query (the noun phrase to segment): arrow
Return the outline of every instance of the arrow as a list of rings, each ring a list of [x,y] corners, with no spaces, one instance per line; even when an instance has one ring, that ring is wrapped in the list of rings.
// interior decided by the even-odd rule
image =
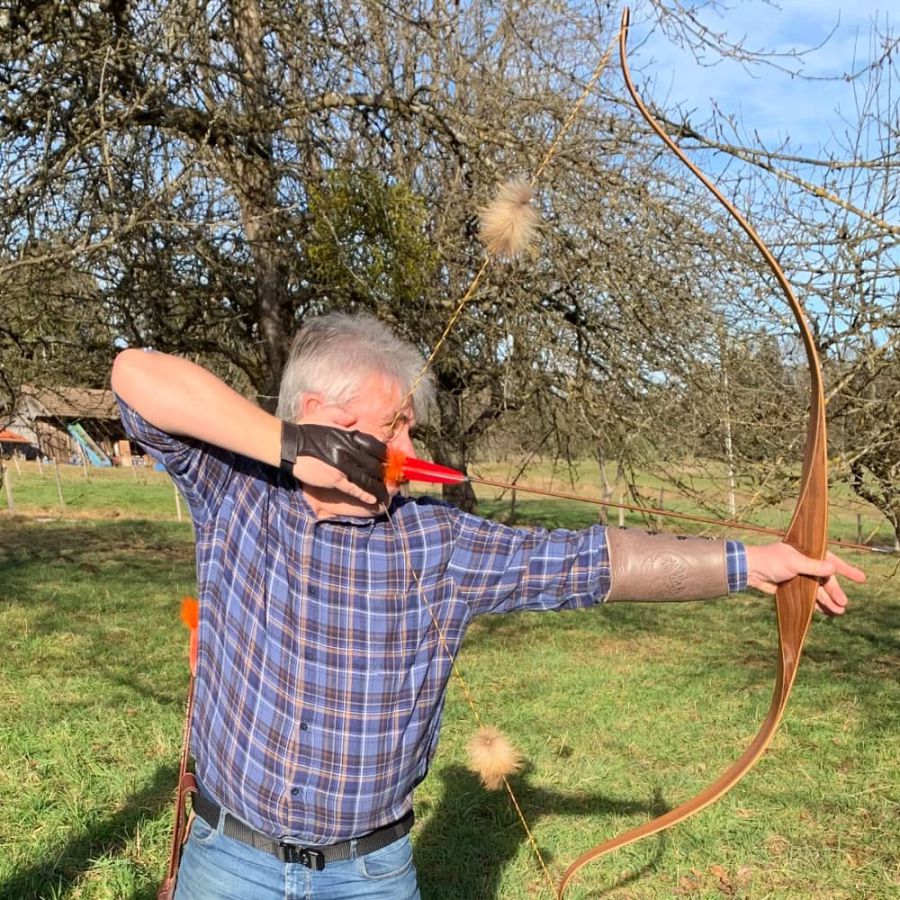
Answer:
[[[712,525],[768,535],[783,538],[785,533],[780,530],[733,520],[726,520],[694,514],[586,497],[574,493],[564,492],[467,475],[461,471],[429,461],[406,455],[394,449],[389,449],[385,467],[385,479],[388,483],[399,484],[405,482],[444,484],[457,484],[466,483],[587,503],[600,506],[642,513],[648,515],[679,519],[707,525]],[[837,539],[829,539],[828,544],[847,549],[890,554],[894,551]]]

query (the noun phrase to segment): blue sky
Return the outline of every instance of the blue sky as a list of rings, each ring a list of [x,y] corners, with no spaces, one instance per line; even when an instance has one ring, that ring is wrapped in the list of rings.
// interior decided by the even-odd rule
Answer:
[[[723,112],[735,116],[749,135],[755,131],[770,150],[789,137],[793,150],[813,154],[821,147],[829,147],[845,129],[844,118],[852,124],[857,118],[853,84],[842,80],[830,80],[858,70],[872,54],[872,25],[877,22],[881,31],[900,25],[900,14],[889,15],[890,0],[785,0],[778,7],[753,0],[731,0],[728,9],[712,10],[702,4],[693,4],[701,22],[713,31],[725,33],[731,41],[743,40],[748,49],[809,50],[800,60],[785,60],[783,64],[821,80],[808,81],[765,66],[746,66],[727,61],[705,68],[667,39],[660,29],[650,30],[649,22],[633,21],[632,65],[655,77],[652,93],[655,103],[671,111],[679,101],[685,110],[696,110],[690,121],[700,123],[707,118],[713,98]]]

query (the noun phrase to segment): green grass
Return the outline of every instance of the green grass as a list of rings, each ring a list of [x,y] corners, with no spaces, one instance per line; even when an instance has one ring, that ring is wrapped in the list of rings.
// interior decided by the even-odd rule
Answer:
[[[16,513],[33,517],[62,518],[130,518],[175,520],[178,509],[173,485],[167,474],[150,468],[124,469],[88,469],[88,478],[80,466],[61,466],[59,470],[64,506],[60,502],[54,468],[33,463],[7,464],[6,477],[10,480]],[[855,542],[859,516],[863,535],[876,545],[890,547],[894,537],[884,517],[876,510],[852,497],[847,487],[840,484],[831,490],[831,536]],[[599,509],[595,504],[534,497],[520,490],[516,498],[515,522],[553,527],[582,527],[597,521]],[[600,498],[596,465],[584,460],[570,468],[538,460],[521,480],[526,484],[574,493],[589,499]],[[510,492],[476,485],[481,513],[506,522],[511,517]],[[765,527],[786,529],[793,510],[793,498],[788,496],[780,506],[755,510],[750,520]],[[511,464],[494,463],[473,466],[473,473],[500,481],[514,477],[519,468]],[[668,489],[664,499],[666,509],[704,514],[693,502]],[[710,480],[706,468],[703,475],[691,479],[693,488],[699,493],[717,497],[722,483]],[[699,532],[705,527],[670,517],[662,522],[663,529]],[[649,504],[658,503],[659,480],[649,476],[640,483]],[[641,525],[645,520],[639,515],[628,511],[623,519],[627,525]],[[0,490],[0,512],[8,509],[6,490]],[[618,523],[618,511],[611,508],[608,513],[610,523]],[[184,521],[189,517],[183,500],[180,507]],[[413,489],[420,493],[425,487],[417,484]],[[734,535],[753,539],[752,533]]]
[[[191,527],[172,523],[86,521],[43,523],[11,518],[0,524],[0,743],[0,896],[6,900],[66,897],[153,897],[164,857],[186,682],[185,637],[177,618],[178,598],[194,588]]]
[[[0,900],[43,898],[153,898],[165,865],[186,681],[186,633],[178,621],[178,600],[194,586],[191,526],[163,519],[175,515],[171,482],[145,472],[146,485],[116,472],[119,488],[91,501],[98,477],[86,483],[80,507],[74,502],[80,471],[67,484],[67,514],[26,497],[25,472],[17,484],[17,505],[32,516],[0,518]],[[622,605],[584,612],[485,618],[471,628],[460,664],[484,721],[501,727],[526,755],[527,770],[513,780],[515,794],[553,877],[583,850],[694,795],[739,756],[765,715],[774,678],[776,642],[770,601],[745,595],[716,603],[681,605]],[[785,722],[771,749],[750,775],[720,802],[682,826],[601,860],[582,873],[570,898],[894,898],[900,896],[900,741],[900,611],[889,558],[861,554],[851,559],[869,570],[870,584],[852,588],[853,612],[839,620],[816,619]],[[465,745],[476,726],[458,684],[450,688],[441,745],[432,772],[418,790],[414,843],[424,900],[522,900],[553,896],[508,797],[485,792],[465,767]],[[519,511],[558,525],[566,509],[532,501]]]
[[[173,483],[166,473],[147,468],[88,469],[87,479],[82,467],[67,465],[58,467],[63,500],[61,505],[55,471],[51,466],[38,467],[36,463],[20,463],[18,470],[7,461],[5,476],[10,479],[16,514],[33,517],[177,519],[177,508]],[[0,493],[0,510],[8,511],[7,493],[3,489]],[[183,520],[189,519],[186,505],[180,501]]]

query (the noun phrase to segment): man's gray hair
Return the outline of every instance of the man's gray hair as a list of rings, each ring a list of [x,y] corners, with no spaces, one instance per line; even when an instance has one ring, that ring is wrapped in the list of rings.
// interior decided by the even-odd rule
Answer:
[[[381,374],[397,383],[404,397],[411,395],[416,421],[426,421],[434,396],[433,379],[425,370],[425,359],[413,345],[399,338],[383,323],[368,314],[331,313],[308,321],[295,336],[282,376],[276,414],[282,419],[295,421],[298,415],[298,405],[301,395],[308,393],[318,394],[331,403],[343,405],[356,397],[366,378],[374,374]]]

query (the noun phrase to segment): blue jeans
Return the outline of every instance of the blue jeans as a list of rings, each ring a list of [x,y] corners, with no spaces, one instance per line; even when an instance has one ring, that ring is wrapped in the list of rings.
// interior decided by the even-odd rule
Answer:
[[[357,897],[372,900],[420,900],[408,834],[378,851],[341,861],[330,862],[319,872],[298,863],[284,863],[273,856],[222,834],[221,825],[215,830],[199,817],[194,820],[179,870],[175,900],[352,900]]]

